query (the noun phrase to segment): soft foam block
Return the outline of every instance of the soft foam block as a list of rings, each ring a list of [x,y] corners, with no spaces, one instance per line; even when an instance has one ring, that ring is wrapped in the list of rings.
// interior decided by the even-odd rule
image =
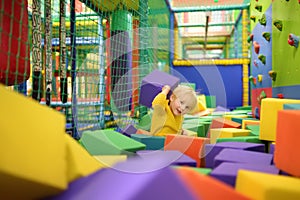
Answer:
[[[269,98],[265,98],[263,99],[262,100],[261,107],[261,111],[260,122],[261,120],[260,129],[260,133],[259,138],[262,140],[275,141],[276,137],[277,121],[277,114],[279,110],[283,110],[283,105],[286,104],[299,104],[300,100],[290,99],[285,99]]]
[[[197,168],[201,166],[201,160],[203,157],[204,145],[209,143],[209,139],[200,137],[192,137],[183,135],[168,134],[166,137],[164,146],[164,150],[177,150],[196,160],[197,164]]]
[[[185,166],[196,167],[196,161],[190,157],[178,151],[174,150],[142,150],[136,152],[140,157],[145,158],[152,156],[154,156],[158,158],[161,157],[161,159],[165,159],[163,158],[166,157],[168,158],[166,159],[173,158],[171,163],[169,164],[172,165]]]
[[[207,168],[213,168],[214,160],[215,156],[219,153],[224,149],[226,148],[235,149],[248,150],[250,151],[263,152],[265,151],[265,147],[264,144],[251,143],[245,142],[221,142],[223,143],[211,144],[206,144],[205,147],[205,164]]]
[[[66,157],[68,169],[67,172],[68,182],[74,181],[74,180],[84,176],[86,176],[93,173],[98,170],[105,166],[102,165],[94,158],[73,138],[67,134],[65,134],[65,138],[67,146],[67,159]]]
[[[258,152],[241,150],[239,149],[223,149],[219,154],[215,156],[214,163],[214,168],[218,166],[220,164],[224,162],[243,163],[262,164],[267,165],[271,165],[273,157],[273,155],[271,154]]]
[[[295,199],[293,200],[299,199],[300,195],[300,179],[298,178],[286,176],[276,175],[259,172],[255,172],[246,170],[239,170],[236,181],[236,185],[235,190],[247,196],[252,199],[276,200],[287,199]]]
[[[300,110],[300,104],[284,104],[284,110]]]
[[[87,199],[91,200],[104,199],[137,200],[144,199],[142,200],[165,199],[187,199],[196,200],[195,196],[191,193],[172,168],[161,165],[164,161],[159,158],[152,157],[150,158],[136,158],[128,159],[127,161],[119,163],[112,168],[108,168],[102,169],[87,177],[77,180],[70,184],[68,189],[59,195],[49,199]],[[166,162],[170,162],[167,159]]]
[[[279,169],[277,168],[273,165],[253,164],[249,163],[235,163],[223,162],[218,166],[211,171],[210,176],[211,176],[233,187],[235,186],[238,170],[244,169],[248,170],[261,172],[273,174],[279,174]]]
[[[212,177],[205,175],[202,174],[190,168],[186,167],[179,167],[181,168],[176,168],[176,171],[178,175],[190,190],[196,195],[197,199],[205,199],[203,200],[209,199],[213,200],[218,199],[225,199],[244,200],[251,199],[246,196],[236,191],[231,187],[224,183]],[[178,199],[180,198],[175,198]]]
[[[276,144],[276,148],[274,156],[274,161],[276,166],[282,170],[294,176],[300,177],[300,162],[299,158],[300,144],[300,129],[299,125],[300,117],[300,110],[282,110],[278,112],[277,131]]]
[[[37,102],[18,93],[11,91],[0,85],[0,119],[1,123],[0,130],[1,135],[0,156],[0,199],[39,199],[46,195],[54,194],[64,190],[67,186],[67,173],[65,130],[65,116],[49,107],[41,105]]]
[[[146,145],[146,150],[160,150],[164,148],[165,137],[161,136],[151,136],[143,134],[133,134],[132,133],[131,138]]]
[[[84,131],[80,140],[82,144],[87,150],[91,155],[121,155],[119,154],[127,155],[131,155],[136,151],[145,149],[146,146],[144,144],[130,138],[120,133],[113,130],[108,129],[106,130],[88,131]]]
[[[212,121],[210,128],[210,129],[223,128],[240,128],[241,126],[241,124],[221,117],[216,117],[218,118],[213,118]],[[208,134],[208,137],[210,137],[210,131]]]
[[[211,144],[215,144],[216,143],[218,138],[227,138],[234,137],[245,136],[249,136],[251,132],[250,130],[235,128],[213,128],[215,129],[210,129],[210,142]]]
[[[206,136],[205,127],[203,124],[198,124],[184,123],[182,126],[183,129],[192,131],[197,133],[197,135],[196,136],[200,137],[204,137]]]
[[[137,131],[137,129],[133,126],[135,125],[130,124],[128,125],[123,129],[121,131],[123,134],[130,137],[131,135],[136,133]]]
[[[178,86],[180,79],[167,73],[158,70],[154,70],[154,71],[143,78],[142,81],[140,92],[140,96],[139,101],[140,104],[150,108],[152,107],[152,102],[156,95],[161,92],[162,87],[165,85],[169,85],[171,88],[171,90],[173,90]]]

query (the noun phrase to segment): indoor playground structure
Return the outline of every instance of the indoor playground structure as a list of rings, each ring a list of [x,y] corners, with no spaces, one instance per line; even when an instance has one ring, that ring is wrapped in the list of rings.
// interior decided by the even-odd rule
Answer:
[[[261,199],[265,200],[300,199],[300,169],[299,152],[300,140],[298,123],[300,119],[300,54],[299,50],[300,28],[300,2],[294,0],[50,0],[0,0],[0,131],[1,135],[0,160],[0,199],[111,199],[115,200],[162,199],[198,199]],[[197,95],[197,108],[183,118],[182,129],[187,130],[188,135],[170,134],[163,136],[146,135],[152,124],[152,101],[165,85],[169,85],[173,91],[178,85],[187,85],[193,88]]]

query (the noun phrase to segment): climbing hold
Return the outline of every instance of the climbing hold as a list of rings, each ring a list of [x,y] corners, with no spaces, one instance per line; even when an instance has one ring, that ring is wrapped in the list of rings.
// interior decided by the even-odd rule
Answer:
[[[258,82],[260,82],[261,83],[263,79],[263,75],[259,74],[258,74],[257,78]]]
[[[262,36],[268,41],[270,41],[271,36],[269,32],[263,32]]]
[[[250,18],[254,23],[256,20],[256,16],[250,16]]]
[[[251,76],[249,76],[249,81],[252,82],[253,85],[256,85],[257,81],[255,77]]]
[[[258,54],[259,54],[260,48],[260,46],[258,42],[254,41],[253,44],[255,53]]]
[[[271,69],[268,73],[272,80],[272,81],[276,81],[277,74],[278,73],[272,70]]]
[[[290,32],[288,39],[288,44],[297,48],[298,48],[299,42],[299,37],[291,33]]]
[[[259,11],[260,12],[262,12],[262,5],[255,5],[255,9]]]
[[[266,64],[266,57],[263,55],[261,53],[258,57],[259,60],[264,64]]]
[[[278,93],[277,96],[278,98],[283,99],[284,97],[285,96],[281,93]]]
[[[267,97],[265,92],[263,90],[257,98],[257,102],[258,100],[259,105],[261,105],[262,98],[263,99]]]
[[[252,40],[253,42],[253,34],[250,34],[247,39],[247,40],[249,44]]]
[[[254,60],[254,66],[257,67],[258,67],[258,63],[257,60]]]
[[[265,26],[266,24],[266,16],[264,13],[261,18],[261,19],[258,20],[261,25]]]
[[[273,25],[280,31],[282,31],[283,25],[281,20],[274,20]]]

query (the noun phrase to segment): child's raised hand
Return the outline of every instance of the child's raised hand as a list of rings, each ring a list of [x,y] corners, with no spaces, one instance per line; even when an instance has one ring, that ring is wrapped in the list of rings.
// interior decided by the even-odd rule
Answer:
[[[169,93],[170,89],[171,89],[169,85],[165,85],[162,89],[162,92],[167,95]]]

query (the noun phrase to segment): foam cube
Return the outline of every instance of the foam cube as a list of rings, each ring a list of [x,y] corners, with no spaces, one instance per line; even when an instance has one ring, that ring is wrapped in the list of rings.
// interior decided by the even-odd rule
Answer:
[[[206,136],[205,127],[203,124],[194,124],[184,123],[182,126],[183,129],[189,130],[197,133],[196,136],[200,137],[204,137]]]
[[[209,175],[212,170],[213,169],[207,168],[200,168],[196,167],[184,166],[180,166],[176,165],[178,166],[174,165],[176,166],[172,166],[176,171],[177,169],[180,170],[180,168],[187,168],[197,172],[198,173],[205,175]]]
[[[300,110],[300,104],[284,104],[283,107],[284,105],[284,110]]]
[[[177,150],[185,154],[193,159],[197,161],[197,167],[201,167],[201,160],[203,157],[204,145],[209,143],[209,139],[200,137],[192,137],[183,135],[167,134],[166,137],[164,146],[164,150]]]
[[[299,158],[300,144],[300,133],[299,135],[300,129],[299,125],[300,117],[300,110],[282,110],[278,112],[277,130],[276,143],[276,148],[274,156],[274,161],[276,166],[282,170],[294,176],[300,177],[300,162]]]
[[[137,131],[137,129],[131,124],[128,125],[123,129],[121,131],[123,134],[130,137],[131,135],[136,133]]]
[[[206,104],[207,108],[216,108],[216,96],[205,96],[206,100]]]
[[[145,158],[152,157],[152,156],[166,160],[170,160],[169,166],[170,165],[185,166],[196,167],[196,161],[188,156],[176,150],[141,150],[136,152],[140,157]]]
[[[210,128],[210,129],[223,128],[240,128],[241,126],[241,124],[221,117],[216,117],[218,118],[213,118],[212,121]],[[210,137],[210,132],[209,130],[208,137]]]
[[[168,167],[159,167],[154,164],[159,162],[159,159],[135,159],[134,162],[131,158],[126,161],[116,164],[114,168],[104,168],[87,177],[76,180],[69,185],[68,189],[59,195],[48,198],[52,200],[75,199],[87,199],[91,200],[102,199],[137,200],[141,199],[145,200],[162,199],[195,199],[194,195],[189,190],[180,179],[172,168]],[[140,167],[140,171],[136,171],[136,167]],[[151,168],[147,167],[151,166]]]
[[[241,124],[241,122],[244,120],[242,119],[248,118],[248,115],[242,114],[236,115],[238,114],[224,114],[223,116],[225,119],[234,121]]]
[[[94,158],[73,138],[67,134],[65,134],[65,138],[67,146],[67,159],[66,157],[68,169],[67,172],[68,182],[74,181],[74,180],[84,176],[86,176],[93,173],[99,169],[104,167],[104,165],[102,165]]]
[[[176,168],[176,172],[182,180],[191,191],[195,194],[197,200],[198,199],[213,199],[211,200],[218,199],[222,199],[247,200],[251,200],[248,197],[236,191],[231,187],[224,183],[212,177],[205,175],[202,174],[190,168],[186,167],[179,167],[181,168]]]
[[[261,111],[260,122],[261,120],[259,138],[262,140],[275,141],[276,139],[277,118],[277,114],[279,110],[283,110],[283,105],[286,104],[299,104],[300,100],[290,99],[283,99],[269,98],[265,98],[263,99],[262,100],[261,107]]]
[[[220,142],[222,143],[210,144],[206,144],[205,147],[205,166],[208,168],[213,168],[215,156],[219,154],[222,150],[226,148],[233,149],[237,149],[253,151],[260,152],[265,152],[265,145],[263,144],[252,143],[244,142]]]
[[[153,136],[141,134],[133,134],[132,133],[131,138],[146,145],[145,149],[148,150],[159,150],[164,148],[165,137],[161,136]]]
[[[222,138],[218,138],[217,141],[217,143],[228,142],[242,142],[257,143],[263,143],[259,138],[258,136],[240,136],[238,137]]]
[[[216,143],[218,138],[227,138],[234,137],[245,136],[249,136],[251,131],[249,130],[242,129],[236,128],[213,128],[215,129],[210,129],[210,142],[211,144],[215,144]]]
[[[120,162],[126,161],[127,157],[127,155],[94,155],[93,157],[104,167],[112,167],[116,164]]]
[[[218,166],[211,171],[210,176],[211,176],[233,187],[235,187],[236,179],[238,171],[242,169],[254,171],[267,173],[272,174],[279,174],[279,169],[277,168],[273,165],[263,165],[259,164],[243,163],[235,163],[223,162]]]
[[[246,129],[246,126],[251,125],[255,125],[259,126],[260,124],[260,122],[261,121],[257,120],[246,119],[242,121],[242,129]]]
[[[300,195],[300,179],[298,178],[286,176],[276,175],[259,172],[250,171],[246,170],[239,170],[236,181],[236,185],[235,190],[247,196],[252,199],[276,200],[287,199],[299,199]]]
[[[0,119],[1,123],[0,130],[1,134],[0,157],[0,193],[1,199],[39,199],[47,195],[57,194],[66,188],[68,183],[66,173],[67,169],[66,154],[65,127],[65,116],[49,107],[41,105],[36,101],[32,99],[13,91],[8,90],[4,86],[0,85]]]
[[[266,153],[256,152],[252,151],[248,151],[237,149],[223,149],[219,154],[215,156],[214,163],[214,168],[224,162],[243,163],[260,164],[267,165],[271,165],[273,159],[273,155]]]
[[[91,155],[122,155],[120,154],[127,155],[133,155],[135,151],[145,149],[146,146],[144,144],[134,140],[120,133],[113,130],[108,129],[106,130],[88,131],[84,131],[80,140],[83,145]]]
[[[154,70],[154,71],[143,78],[142,81],[140,92],[139,104],[143,105],[149,108],[153,107],[152,106],[152,102],[156,95],[161,92],[162,87],[165,85],[169,85],[171,88],[171,90],[173,90],[178,86],[180,79],[167,73],[158,70]]]

